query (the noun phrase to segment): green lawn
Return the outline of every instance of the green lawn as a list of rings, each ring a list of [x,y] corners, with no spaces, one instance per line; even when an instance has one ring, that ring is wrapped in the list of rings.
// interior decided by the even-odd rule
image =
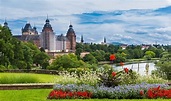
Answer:
[[[12,81],[16,81],[16,78],[18,80],[19,79],[20,80],[25,79],[29,79],[29,77],[33,77],[30,79],[34,79],[32,78],[36,79],[37,82],[42,83],[53,83],[58,79],[62,77],[55,75],[44,74],[40,74],[26,73],[0,73],[0,81],[5,80],[9,79],[8,80],[8,81],[11,80]]]
[[[29,90],[0,90],[0,101],[130,101],[130,99],[124,99],[120,100],[112,99],[67,99],[61,100],[63,99],[57,100],[48,100],[47,97],[49,93],[52,89],[33,89]],[[141,101],[171,101],[171,98],[170,100],[168,99],[151,99],[153,100],[149,99],[131,99],[131,101],[138,101],[136,100]]]

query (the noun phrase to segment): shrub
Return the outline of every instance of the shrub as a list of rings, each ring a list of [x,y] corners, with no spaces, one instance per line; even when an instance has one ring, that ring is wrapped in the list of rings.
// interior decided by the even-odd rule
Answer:
[[[143,96],[147,97],[148,98],[152,99],[156,98],[154,99],[159,98],[169,98],[167,99],[171,98],[171,89],[166,89],[162,88],[159,86],[154,88],[150,88],[146,91],[148,92],[142,91],[144,90],[140,91],[140,95]]]
[[[89,94],[92,94],[91,98],[101,98],[118,99],[131,99],[142,98],[145,96],[140,95],[140,92],[146,92],[149,90],[147,89],[154,88],[160,86],[161,88],[168,87],[168,85],[164,84],[152,84],[142,83],[142,84],[126,85],[122,85],[114,87],[98,86],[97,86],[83,85],[85,84],[81,85],[72,84],[62,85],[58,84],[54,85],[53,89],[57,91],[60,90],[67,92],[69,91],[74,92],[80,91],[81,92],[89,92]]]
[[[163,56],[156,65],[157,66],[157,70],[156,70],[154,75],[157,74],[157,76],[161,77],[165,79],[171,80],[171,57],[170,59],[171,55],[171,54],[167,54],[163,55]]]
[[[77,59],[77,56],[73,54],[67,54],[69,55],[57,56],[57,57],[48,68],[49,69],[58,70],[62,68],[66,70],[68,68],[77,68],[85,65],[86,64],[82,61]]]
[[[102,75],[100,75],[101,80],[100,81],[100,85],[104,85],[108,87],[112,87],[117,86],[120,84],[135,84],[136,82],[137,76],[136,72],[132,72],[134,71],[127,69],[129,68],[124,68],[124,70],[117,72],[113,71],[113,69],[111,69],[106,72],[102,73]]]
[[[150,84],[161,83],[167,83],[168,81],[158,77],[154,75],[150,76],[140,76],[140,74],[136,80],[136,83],[140,83],[145,82]]]
[[[85,71],[81,73],[80,73],[78,76],[76,72],[72,72],[62,71],[58,74],[63,77],[63,78],[59,80],[58,78],[56,82],[56,83],[61,84],[80,84],[78,85],[82,84],[86,84],[93,85],[93,86],[97,84],[99,80],[99,78],[96,72],[94,71]]]

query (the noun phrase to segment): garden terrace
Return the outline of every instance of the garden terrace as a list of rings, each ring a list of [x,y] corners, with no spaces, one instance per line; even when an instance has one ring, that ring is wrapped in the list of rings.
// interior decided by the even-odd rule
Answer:
[[[52,70],[42,70],[44,69],[39,70],[35,70],[23,69],[16,69],[18,70],[14,69],[9,69],[11,70],[0,70],[0,72],[13,73],[31,73],[44,74],[57,74],[58,76],[59,72],[60,71]]]
[[[53,87],[54,83],[32,83],[28,84],[0,84],[0,90],[16,90],[29,89],[51,89]]]

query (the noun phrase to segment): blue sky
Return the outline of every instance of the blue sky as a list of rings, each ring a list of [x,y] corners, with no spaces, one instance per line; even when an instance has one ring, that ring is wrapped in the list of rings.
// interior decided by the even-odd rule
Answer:
[[[171,44],[171,0],[86,0],[82,1],[78,0],[0,0],[0,24],[4,24],[5,17],[7,21],[11,30],[14,35],[21,35],[21,28],[24,27],[27,22],[30,22],[32,26],[36,26],[39,33],[41,33],[43,27],[48,13],[48,17],[50,20],[50,22],[56,35],[62,34],[66,34],[68,27],[70,23],[72,24],[76,33],[78,43],[82,34],[85,42],[89,42],[98,43],[102,42],[104,37],[106,37],[108,43],[114,42],[118,42],[128,44],[153,44],[157,42],[159,44]]]

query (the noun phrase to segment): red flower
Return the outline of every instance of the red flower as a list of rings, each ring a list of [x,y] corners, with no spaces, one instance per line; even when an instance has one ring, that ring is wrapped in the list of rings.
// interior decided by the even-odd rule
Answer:
[[[140,90],[140,95],[143,96],[144,95],[144,91],[142,90]]]
[[[120,66],[124,66],[124,63],[122,62],[120,62]]]
[[[154,98],[154,95],[152,89],[149,89],[147,92],[148,99],[149,98]]]
[[[128,68],[124,68],[125,73],[128,73],[129,71],[129,69]]]
[[[111,62],[112,61],[116,60],[116,58],[115,54],[111,54],[110,57]]]
[[[116,72],[112,72],[112,76],[115,77],[116,76]]]

